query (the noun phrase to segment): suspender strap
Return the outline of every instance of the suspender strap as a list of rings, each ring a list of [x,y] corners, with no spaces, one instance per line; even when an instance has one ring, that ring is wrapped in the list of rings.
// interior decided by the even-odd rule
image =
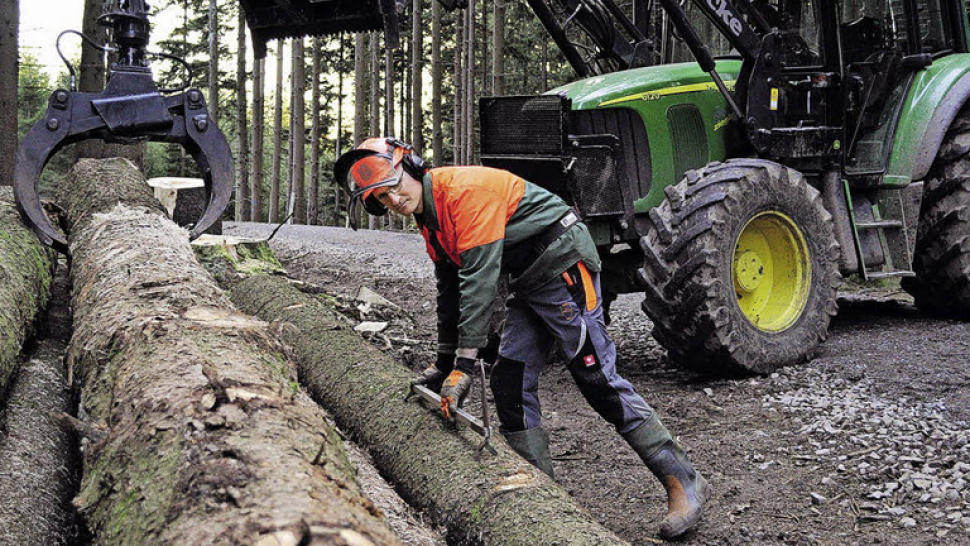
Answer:
[[[505,248],[503,254],[502,267],[503,271],[518,276],[528,268],[545,250],[565,233],[580,222],[579,216],[574,210],[570,210],[556,221],[542,231],[523,241]]]

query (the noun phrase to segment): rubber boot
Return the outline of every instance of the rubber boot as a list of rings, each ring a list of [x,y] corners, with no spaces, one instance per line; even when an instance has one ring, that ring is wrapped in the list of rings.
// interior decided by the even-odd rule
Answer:
[[[705,503],[710,499],[710,489],[707,482],[700,473],[694,470],[681,446],[675,441],[656,415],[649,420],[623,437],[641,458],[649,469],[664,485],[668,498],[668,512],[660,527],[660,535],[666,539],[678,537],[694,527],[701,518]]]
[[[535,428],[514,432],[500,432],[514,451],[551,478],[555,479],[549,447],[549,436],[544,427],[540,426]]]

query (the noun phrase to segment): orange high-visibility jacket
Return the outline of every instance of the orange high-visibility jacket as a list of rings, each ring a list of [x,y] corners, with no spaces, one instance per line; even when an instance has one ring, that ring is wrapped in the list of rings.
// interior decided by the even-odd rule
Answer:
[[[490,316],[500,273],[511,273],[513,277],[510,287],[511,291],[530,290],[552,279],[582,259],[593,272],[601,270],[598,254],[585,226],[581,223],[568,230],[540,254],[529,258],[527,263],[512,263],[503,259],[505,251],[541,233],[572,210],[560,197],[509,172],[485,167],[464,166],[433,169],[423,178],[423,213],[415,216],[427,243],[427,250],[435,264],[438,287],[438,313],[439,351],[451,353],[457,348],[480,348],[486,344]]]

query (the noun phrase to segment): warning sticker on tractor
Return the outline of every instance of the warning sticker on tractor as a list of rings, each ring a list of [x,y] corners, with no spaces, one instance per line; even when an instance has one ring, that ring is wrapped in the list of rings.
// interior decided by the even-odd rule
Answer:
[[[770,98],[770,110],[774,111],[778,110],[778,106],[779,92],[778,88],[772,88]]]

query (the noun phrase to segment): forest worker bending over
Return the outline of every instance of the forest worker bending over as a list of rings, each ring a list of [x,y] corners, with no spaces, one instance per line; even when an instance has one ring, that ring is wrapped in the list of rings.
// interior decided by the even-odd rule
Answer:
[[[486,345],[489,321],[501,274],[510,274],[507,316],[497,359],[490,380],[503,435],[514,450],[552,478],[553,474],[548,433],[542,428],[538,379],[553,343],[557,344],[577,385],[592,408],[612,424],[667,489],[669,511],[659,530],[667,539],[683,534],[698,522],[711,492],[705,479],[694,470],[685,453],[634,387],[615,371],[615,348],[603,321],[599,274],[602,265],[586,226],[561,198],[506,171],[476,166],[427,168],[411,146],[391,138],[371,138],[339,158],[334,168],[338,183],[345,184],[351,196],[350,219],[355,230],[361,204],[372,215],[384,215],[388,209],[415,219],[427,243],[437,279],[438,355],[436,363],[417,375],[416,384],[441,384],[442,410],[447,419],[452,409],[461,405],[472,384],[478,350]]]

